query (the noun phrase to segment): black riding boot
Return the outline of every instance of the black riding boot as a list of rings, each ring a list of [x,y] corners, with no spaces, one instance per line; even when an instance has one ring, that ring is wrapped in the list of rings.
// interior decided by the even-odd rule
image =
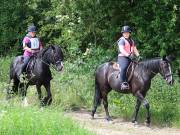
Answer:
[[[128,82],[122,82],[121,85],[121,90],[128,90],[129,89],[129,85]]]

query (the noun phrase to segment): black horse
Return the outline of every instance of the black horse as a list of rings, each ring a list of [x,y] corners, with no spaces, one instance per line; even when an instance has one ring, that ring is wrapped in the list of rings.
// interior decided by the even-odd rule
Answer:
[[[25,81],[21,82],[18,76],[17,77],[17,73],[23,61],[23,56],[17,56],[12,62],[10,66],[10,82],[12,85],[12,89],[8,89],[7,92],[9,98],[10,96],[10,94],[13,93],[18,94],[19,91],[22,95],[23,99],[25,98],[28,86],[31,85],[36,85],[37,93],[38,91],[38,96],[41,101],[41,104],[44,105],[48,104],[49,105],[52,101],[52,97],[50,87],[50,82],[52,78],[51,72],[50,69],[50,65],[54,65],[53,66],[57,71],[61,71],[63,68],[63,62],[62,64],[63,58],[63,54],[61,49],[59,46],[51,45],[41,50],[37,56],[32,56],[29,62],[25,72],[26,72]],[[42,99],[41,88],[42,84],[44,86],[47,92],[47,96],[43,98]]]
[[[150,114],[149,109],[150,107],[148,102],[145,98],[146,94],[150,87],[151,83],[151,79],[158,73],[160,73],[164,78],[169,85],[173,85],[173,79],[171,71],[170,61],[170,57],[166,57],[162,58],[156,58],[140,62],[135,64],[135,63],[131,64],[131,65],[128,70],[127,74],[130,86],[130,90],[124,91],[120,90],[120,86],[119,71],[120,73],[119,68],[114,69],[114,63],[112,62],[105,63],[99,66],[95,74],[95,89],[94,102],[94,106],[92,112],[92,118],[94,118],[94,115],[96,111],[98,105],[100,105],[102,99],[106,114],[106,118],[107,120],[111,120],[108,110],[108,105],[107,96],[108,94],[112,89],[117,91],[118,92],[128,94],[128,93],[132,93],[137,99],[135,110],[132,121],[133,123],[137,123],[137,115],[141,104],[142,102],[147,110],[146,124],[150,125]]]

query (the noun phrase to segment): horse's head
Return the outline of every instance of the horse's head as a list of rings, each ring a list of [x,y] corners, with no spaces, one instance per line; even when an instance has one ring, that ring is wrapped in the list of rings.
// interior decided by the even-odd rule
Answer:
[[[53,46],[52,44],[51,49],[52,49],[51,54],[51,56],[50,60],[51,58],[51,63],[56,67],[54,68],[58,71],[61,71],[63,68],[63,62],[62,62],[64,58],[63,55],[63,53],[60,47],[58,46],[53,45],[55,46]]]
[[[174,82],[173,78],[172,73],[170,62],[171,61],[172,61],[171,57],[169,56],[165,56],[161,59],[160,64],[160,73],[164,78],[169,85],[172,85]]]
[[[54,65],[54,66],[57,71],[61,71],[63,69],[63,65],[62,60],[63,62],[63,53],[60,47],[55,45],[51,45],[49,46],[42,51],[41,57],[43,57],[43,60],[50,64]]]

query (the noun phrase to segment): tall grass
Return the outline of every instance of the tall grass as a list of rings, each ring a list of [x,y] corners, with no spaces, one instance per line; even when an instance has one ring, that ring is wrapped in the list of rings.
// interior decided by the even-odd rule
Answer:
[[[78,126],[76,122],[72,121],[71,119],[64,116],[60,109],[54,108],[41,108],[33,107],[23,108],[16,105],[14,106],[1,106],[0,117],[0,134],[3,135],[88,135],[93,134]]]
[[[91,58],[77,59],[73,61],[66,61],[64,64],[64,72],[58,73],[53,70],[53,79],[51,85],[51,90],[53,95],[53,99],[52,106],[57,107],[63,108],[65,110],[73,110],[78,109],[84,107],[88,110],[91,110],[93,101],[94,91],[94,72],[97,66],[105,61],[107,61],[108,57],[100,57],[102,55]],[[148,93],[146,97],[150,104],[151,116],[153,124],[164,126],[173,126],[180,127],[180,84],[178,81],[178,78],[175,78],[175,84],[171,87],[167,85],[160,75],[157,75],[152,82],[151,88]],[[130,120],[133,113],[136,100],[132,95],[125,95],[112,91],[109,95],[109,110],[111,115],[124,118],[126,120]],[[3,80],[0,84],[0,90],[4,89],[7,81],[7,77],[9,62],[11,58],[2,59],[4,60],[0,60],[0,63],[4,63],[4,69],[1,75],[5,76],[3,77],[0,76]],[[28,91],[28,95],[32,105],[36,100],[39,103],[36,92],[32,86]],[[144,121],[146,110],[143,108],[141,108],[139,116],[139,121]],[[104,111],[103,107],[99,107],[98,111]],[[1,95],[5,94],[0,94]]]

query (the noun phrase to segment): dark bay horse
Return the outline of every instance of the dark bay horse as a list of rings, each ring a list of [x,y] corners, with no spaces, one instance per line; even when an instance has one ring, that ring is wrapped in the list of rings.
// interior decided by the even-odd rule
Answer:
[[[108,94],[112,89],[118,92],[128,94],[128,93],[132,93],[137,99],[135,110],[132,121],[133,123],[137,123],[137,118],[138,112],[141,104],[142,102],[147,110],[146,123],[146,124],[150,125],[150,114],[149,109],[150,107],[148,102],[145,98],[146,94],[150,87],[151,83],[151,79],[158,73],[160,73],[169,85],[173,85],[173,79],[171,71],[170,61],[170,57],[165,57],[161,58],[156,58],[140,62],[134,67],[134,70],[128,70],[127,75],[129,79],[129,75],[131,77],[129,81],[130,89],[126,91],[124,91],[120,90],[119,68],[114,70],[113,66],[114,62],[108,62],[101,65],[97,68],[95,75],[95,89],[94,102],[94,106],[92,110],[92,118],[94,118],[94,115],[98,106],[101,102],[102,99],[106,114],[106,118],[107,120],[111,120],[108,109],[108,103],[107,96]]]
[[[52,101],[52,97],[50,87],[50,82],[52,78],[51,72],[50,69],[50,65],[54,65],[53,66],[57,71],[61,71],[63,68],[63,62],[62,64],[63,58],[63,53],[60,47],[55,45],[51,45],[41,50],[38,55],[31,58],[26,69],[26,76],[25,78],[26,82],[20,82],[18,75],[17,77],[17,72],[19,68],[20,68],[23,61],[23,56],[17,56],[12,62],[10,66],[10,83],[12,84],[12,88],[11,91],[8,87],[7,94],[9,98],[10,96],[10,94],[13,93],[17,94],[20,90],[20,93],[22,94],[23,100],[26,95],[27,89],[29,85],[36,85],[37,93],[38,91],[38,96],[41,101],[41,105],[45,105],[47,104],[49,105]],[[42,84],[45,88],[47,93],[47,96],[43,98],[42,99],[41,88]],[[30,67],[31,67],[31,69],[27,69]]]

